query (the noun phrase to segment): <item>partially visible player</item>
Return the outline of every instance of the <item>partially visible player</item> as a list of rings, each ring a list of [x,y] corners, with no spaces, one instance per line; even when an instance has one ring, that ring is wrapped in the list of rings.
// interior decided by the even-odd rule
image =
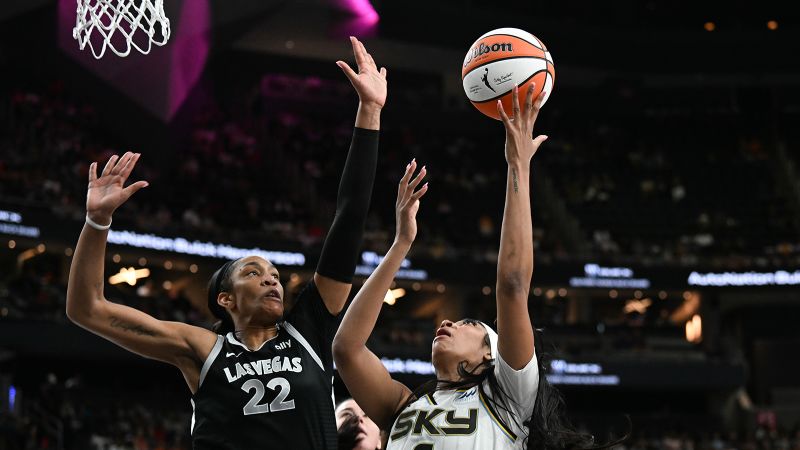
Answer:
[[[382,448],[382,436],[379,428],[364,412],[352,398],[343,401],[336,406],[335,411],[339,450],[374,450]]]
[[[414,167],[413,162],[399,186],[396,237],[390,250],[359,292],[345,315],[334,340],[333,352],[337,368],[350,393],[367,414],[383,429],[390,430],[387,449],[423,450],[504,449],[561,449],[584,448],[592,444],[592,437],[577,433],[563,420],[561,398],[540,372],[534,346],[534,333],[528,311],[528,295],[533,269],[533,242],[529,184],[531,159],[547,136],[532,138],[533,126],[545,93],[539,95],[534,104],[531,88],[521,111],[516,87],[513,92],[513,118],[507,117],[498,101],[498,110],[506,129],[505,155],[508,166],[505,205],[497,270],[497,333],[480,321],[465,318],[456,322],[444,320],[436,332],[432,345],[432,359],[437,379],[414,392],[392,378],[379,359],[365,345],[379,315],[384,296],[416,236],[416,214],[419,203],[413,191],[420,177],[409,183]]]
[[[135,309],[106,300],[103,293],[105,249],[113,212],[148,183],[140,181],[124,187],[140,155],[128,152],[121,157],[113,156],[98,177],[96,162],[90,166],[87,199],[87,217],[72,259],[67,296],[66,314],[73,322],[137,354],[172,364],[180,370],[192,394],[192,441],[194,449],[336,449],[337,439],[332,397],[333,365],[331,347],[337,321],[350,292],[375,176],[381,111],[386,99],[386,70],[379,68],[359,40],[350,38],[359,70],[358,74],[342,61],[337,62],[357,91],[360,100],[352,142],[339,187],[336,216],[326,238],[316,272],[289,312],[284,311],[284,293],[277,267],[257,255],[226,262],[214,275],[209,284],[209,308],[219,320],[214,331],[178,322],[161,321]],[[279,167],[272,178],[264,178],[263,183],[280,183]]]

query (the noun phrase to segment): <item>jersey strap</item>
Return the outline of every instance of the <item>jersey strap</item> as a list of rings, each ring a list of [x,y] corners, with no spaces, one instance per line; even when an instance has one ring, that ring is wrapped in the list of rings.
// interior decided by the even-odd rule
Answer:
[[[493,421],[503,432],[512,442],[516,442],[517,438],[516,434],[512,431],[510,427],[506,425],[494,408],[483,393],[482,389],[478,389],[480,401]]]
[[[300,333],[297,329],[288,322],[282,322],[288,333],[298,341],[309,353],[313,359],[324,372],[325,369],[321,360],[317,354],[311,346],[307,341]]]
[[[206,376],[214,361],[218,355],[221,350],[223,343],[224,338],[220,335],[217,335],[216,342],[204,363],[201,370],[198,383],[198,389],[202,384]]]

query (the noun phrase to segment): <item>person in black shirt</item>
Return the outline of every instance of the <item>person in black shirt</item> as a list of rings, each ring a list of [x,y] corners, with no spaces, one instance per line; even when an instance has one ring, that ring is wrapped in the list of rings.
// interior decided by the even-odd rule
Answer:
[[[147,183],[143,180],[123,187],[141,154],[127,152],[120,158],[113,155],[98,178],[96,162],[90,165],[86,221],[74,253],[69,278],[66,312],[71,321],[137,354],[169,363],[179,368],[192,393],[193,412],[191,430],[194,449],[335,449],[337,440],[332,397],[333,362],[330,348],[338,320],[350,291],[374,181],[381,111],[386,99],[386,69],[379,69],[361,42],[351,37],[358,73],[343,61],[337,62],[358,93],[360,99],[352,142],[339,186],[336,215],[326,239],[314,276],[298,297],[292,311],[284,311],[284,293],[277,268],[258,255],[227,262],[210,279],[208,302],[212,313],[220,320],[212,331],[178,322],[160,321],[140,311],[104,299],[103,282],[105,246],[113,212]]]

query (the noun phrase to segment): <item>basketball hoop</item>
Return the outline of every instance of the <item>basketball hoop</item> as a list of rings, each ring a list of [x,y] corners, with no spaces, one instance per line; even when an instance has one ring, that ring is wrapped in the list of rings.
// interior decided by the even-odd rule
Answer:
[[[77,10],[76,26],[73,30],[73,36],[78,42],[82,51],[88,43],[95,58],[100,59],[108,48],[118,56],[126,57],[133,47],[143,54],[149,54],[153,44],[163,46],[168,41],[170,34],[170,23],[164,12],[163,0],[77,0],[78,5]],[[92,37],[94,33],[94,44]]]

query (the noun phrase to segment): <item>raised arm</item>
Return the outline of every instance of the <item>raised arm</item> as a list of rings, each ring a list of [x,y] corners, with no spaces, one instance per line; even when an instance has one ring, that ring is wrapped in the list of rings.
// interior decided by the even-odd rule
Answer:
[[[544,94],[539,95],[534,104],[532,100],[533,86],[529,89],[525,101],[524,109],[520,110],[518,86],[512,92],[513,118],[508,117],[498,101],[498,109],[506,131],[505,155],[508,165],[505,208],[503,218],[497,272],[497,304],[498,350],[504,361],[511,367],[518,370],[526,366],[534,354],[534,337],[527,304],[533,269],[533,246],[531,208],[529,183],[531,159],[547,136],[532,137],[533,128]]]
[[[415,192],[414,190],[425,176],[425,167],[413,180],[409,182],[416,168],[416,163],[412,161],[408,166],[398,188],[398,196],[396,205],[397,227],[395,240],[387,254],[359,291],[346,313],[340,325],[333,342],[333,353],[335,362],[339,372],[352,397],[381,429],[388,429],[392,415],[410,394],[410,390],[392,378],[377,356],[366,347],[367,341],[374,328],[386,294],[403,260],[407,254],[416,235],[416,216],[419,206],[419,200],[427,191],[427,184]]]
[[[104,259],[108,230],[95,229],[90,223],[103,227],[111,224],[112,213],[134,193],[148,184],[142,180],[123,188],[140,155],[128,152],[121,157],[112,156],[98,179],[96,172],[98,164],[92,163],[89,170],[89,183],[87,197],[87,223],[82,230],[72,259],[67,290],[66,313],[70,320],[88,330],[140,355],[170,363],[179,367],[185,375],[191,375],[193,366],[210,352],[215,340],[214,334],[207,330],[181,323],[160,321],[138,310],[106,300],[104,296]]]
[[[380,114],[386,100],[386,68],[378,69],[373,59],[359,40],[350,37],[359,72],[353,71],[348,64],[342,61],[336,61],[358,93],[359,104],[352,142],[339,185],[336,215],[326,238],[314,278],[324,303],[331,314],[339,314],[344,307],[352,286],[352,279],[358,258],[363,233],[373,188],[377,160]]]

